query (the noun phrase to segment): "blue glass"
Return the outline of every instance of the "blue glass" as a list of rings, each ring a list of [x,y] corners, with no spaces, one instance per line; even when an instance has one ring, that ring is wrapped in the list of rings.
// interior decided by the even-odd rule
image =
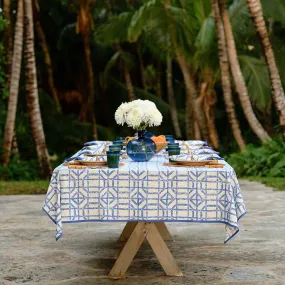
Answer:
[[[109,152],[107,155],[107,163],[109,168],[118,168],[119,166],[120,154],[118,153],[113,152]]]
[[[175,143],[175,140],[172,135],[165,135],[166,141],[170,143],[171,144]]]
[[[133,160],[137,162],[142,162],[149,161],[156,153],[156,145],[153,140],[150,139],[145,137],[146,130],[141,130],[137,132],[138,136],[138,138],[137,139],[133,139],[128,143],[126,147],[126,151],[129,157]]]
[[[151,132],[147,131],[145,131],[144,137],[146,138],[150,138],[154,136],[156,135]],[[134,135],[134,136],[138,136],[138,132],[137,131]]]
[[[146,131],[147,132],[143,135],[147,138],[151,138],[151,137],[155,136],[153,133]]]
[[[117,146],[121,148],[122,150],[123,148],[123,142],[119,141],[114,141],[113,144],[113,146]]]

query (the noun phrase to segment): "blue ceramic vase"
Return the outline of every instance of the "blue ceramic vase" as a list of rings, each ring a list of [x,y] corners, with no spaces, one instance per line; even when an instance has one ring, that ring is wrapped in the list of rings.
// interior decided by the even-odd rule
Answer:
[[[149,139],[150,138],[145,137],[145,135],[147,131],[145,130],[140,130],[138,131],[137,132],[138,137],[137,139],[133,139],[127,144],[126,149],[127,155],[133,160],[137,162],[142,162],[149,161],[156,153],[156,146],[153,140]]]

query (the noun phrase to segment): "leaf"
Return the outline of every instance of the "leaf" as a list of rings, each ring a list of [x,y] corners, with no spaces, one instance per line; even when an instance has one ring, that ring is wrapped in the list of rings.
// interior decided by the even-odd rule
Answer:
[[[95,40],[103,44],[110,45],[114,44],[116,42],[124,42],[128,41],[128,28],[130,25],[131,20],[133,15],[133,12],[124,12],[118,15],[114,16],[113,16],[105,23],[99,26],[95,34]]]
[[[128,38],[131,42],[135,42],[140,36],[145,28],[146,24],[154,19],[161,18],[165,13],[163,9],[163,7],[160,1],[158,0],[150,0],[152,1],[147,1],[141,6],[139,10],[135,12],[131,19],[130,24],[128,28]]]
[[[263,110],[270,105],[271,100],[271,96],[270,81],[267,65],[261,60],[251,56],[243,55],[238,57],[241,65],[242,72],[247,85],[248,91],[252,102],[261,110]]]
[[[284,24],[285,24],[285,4],[284,0],[269,0],[271,1],[266,0],[262,0],[262,5],[263,13],[265,18],[271,18]]]
[[[196,46],[203,51],[208,50],[210,49],[214,42],[214,40],[216,37],[215,24],[214,19],[210,16],[204,20],[200,30],[197,36],[195,43]]]

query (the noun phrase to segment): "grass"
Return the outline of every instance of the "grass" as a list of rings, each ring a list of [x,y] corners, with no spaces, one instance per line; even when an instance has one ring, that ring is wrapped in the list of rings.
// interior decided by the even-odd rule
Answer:
[[[46,194],[48,189],[49,181],[45,180],[40,180],[38,181],[0,181],[0,195],[20,195],[39,194]]]
[[[19,195],[40,194],[46,194],[48,188],[49,182],[44,180],[42,181],[0,181],[0,195]],[[245,179],[252,181],[257,181],[262,183],[270,187],[272,187],[280,191],[285,191],[285,178],[265,177],[246,177]]]
[[[250,181],[255,181],[260,182],[268,186],[276,189],[277,190],[281,191],[285,191],[285,178],[283,177],[246,177],[245,179],[249,180]]]

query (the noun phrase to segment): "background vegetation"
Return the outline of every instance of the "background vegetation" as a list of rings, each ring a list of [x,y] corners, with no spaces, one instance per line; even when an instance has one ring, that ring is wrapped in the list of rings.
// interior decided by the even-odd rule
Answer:
[[[285,177],[284,115],[280,109],[285,101],[283,87],[285,83],[285,2],[280,0],[261,1],[266,31],[274,52],[277,73],[280,78],[281,86],[275,86],[270,65],[264,45],[264,36],[254,24],[254,15],[249,7],[259,4],[259,0],[196,1],[172,0],[104,0],[52,0],[46,1],[12,0],[3,3],[0,15],[0,84],[1,88],[0,103],[0,136],[1,156],[0,175],[3,180],[34,180],[50,177],[49,162],[54,167],[82,147],[84,142],[95,139],[112,140],[117,136],[132,135],[132,130],[115,125],[114,112],[121,102],[136,98],[152,100],[156,103],[164,118],[162,126],[151,131],[157,134],[172,134],[182,139],[203,139],[226,156],[240,176]],[[4,142],[9,110],[9,97],[17,93],[15,124],[8,124],[11,130],[15,130],[13,140],[7,149]],[[21,40],[23,47],[23,58],[19,60],[19,87],[13,90],[10,85],[15,81],[11,76],[12,59],[15,55],[15,49]],[[40,115],[44,132],[35,129],[33,122],[33,110],[38,110],[34,98],[39,98]],[[35,59],[36,79],[33,82],[33,66],[29,65],[31,57]],[[230,46],[227,40],[232,30],[235,47]],[[249,109],[243,103],[245,90],[248,95]],[[23,6],[23,20],[19,16],[19,5]],[[34,33],[34,42],[30,43],[29,30]],[[234,63],[235,50],[239,62]],[[276,96],[280,97],[280,107],[276,102]],[[231,26],[227,25],[226,18],[228,14]],[[47,145],[47,152],[40,146]],[[238,67],[242,76],[238,78]],[[21,22],[23,27],[23,35],[21,35]],[[28,14],[30,6],[32,13]],[[32,51],[34,45],[34,57]]]

